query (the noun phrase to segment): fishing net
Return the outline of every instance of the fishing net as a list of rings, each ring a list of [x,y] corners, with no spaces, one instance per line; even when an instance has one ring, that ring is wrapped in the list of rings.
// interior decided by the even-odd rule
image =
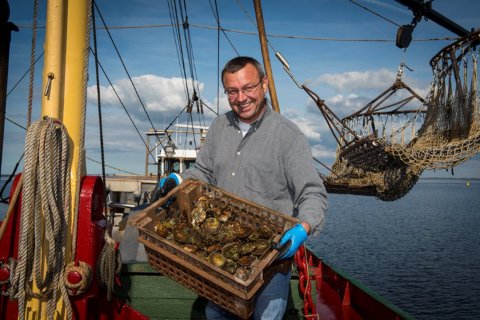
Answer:
[[[400,158],[409,165],[424,169],[445,169],[452,168],[472,157],[480,151],[480,97],[478,93],[477,62],[478,54],[475,47],[480,39],[480,31],[476,31],[440,51],[430,62],[434,76],[434,80],[428,98],[429,107],[423,125],[418,133],[418,137],[409,145],[391,145],[386,151]]]
[[[337,159],[332,167],[332,173],[324,179],[328,186],[343,186],[352,193],[369,194],[387,201],[395,200],[405,195],[414,185],[423,171],[429,169],[445,169],[452,168],[472,157],[480,151],[480,98],[478,94],[477,62],[478,54],[475,46],[479,43],[480,31],[475,31],[441,50],[431,61],[433,79],[430,91],[425,100],[401,80],[404,65],[400,66],[395,83],[363,108],[342,120],[344,128],[351,128],[342,132],[337,153]]]

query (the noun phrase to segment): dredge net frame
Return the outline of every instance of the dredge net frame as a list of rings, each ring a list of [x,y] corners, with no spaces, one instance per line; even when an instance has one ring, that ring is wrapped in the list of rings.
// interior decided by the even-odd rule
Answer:
[[[324,178],[328,186],[344,186],[342,193],[356,193],[374,195],[382,200],[389,201],[401,198],[414,186],[424,169],[448,169],[468,160],[480,151],[480,97],[478,93],[477,62],[478,54],[476,47],[480,41],[480,29],[447,46],[430,60],[433,76],[431,88],[425,100],[416,93],[401,80],[404,64],[400,65],[395,83],[363,108],[341,120],[343,128],[338,141],[337,158],[333,165],[331,174]],[[415,100],[420,104],[416,109],[409,108]],[[394,103],[387,103],[394,98],[398,98]],[[363,192],[355,192],[362,189],[369,191]]]

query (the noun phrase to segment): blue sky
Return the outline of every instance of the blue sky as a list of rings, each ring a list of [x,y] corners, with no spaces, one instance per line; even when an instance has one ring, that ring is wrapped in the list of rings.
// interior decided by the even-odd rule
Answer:
[[[306,93],[296,86],[273,55],[277,50],[288,60],[292,73],[299,82],[306,83],[341,117],[353,112],[392,85],[399,65],[403,61],[412,71],[406,69],[402,80],[419,93],[426,95],[432,79],[432,72],[428,61],[451,40],[428,41],[431,39],[454,39],[455,35],[431,21],[422,20],[416,26],[412,42],[407,50],[397,48],[394,43],[398,26],[412,22],[412,12],[394,0],[338,0],[266,1],[262,2],[266,30],[269,37],[271,61],[281,112],[297,124],[309,138],[315,158],[330,166],[335,158],[335,142],[318,110]],[[181,71],[171,25],[168,0],[146,1],[104,0],[97,3],[128,71],[155,126],[161,128],[170,123],[187,103]],[[191,45],[201,99],[209,106],[222,112],[229,109],[223,92],[217,99],[218,67],[237,54],[253,56],[261,60],[261,53],[256,32],[253,0],[227,0],[217,1],[220,23],[229,39],[215,30],[216,23],[212,9],[216,5],[214,0],[185,0],[190,29]],[[145,167],[145,147],[117,99],[105,77],[100,75],[106,164],[142,175]],[[141,133],[146,132],[151,126],[131,87],[125,72],[104,29],[97,30],[99,59]],[[10,1],[10,20],[20,27],[20,32],[12,34],[8,90],[12,89],[14,85],[28,69],[31,49],[33,1]],[[480,1],[461,1],[435,0],[432,5],[435,10],[467,29],[480,27]],[[94,67],[91,62],[89,79],[87,117],[86,150],[88,158],[101,161]],[[2,174],[9,174],[22,154],[25,131],[7,120],[5,127]],[[28,76],[8,96],[6,114],[8,119],[25,126],[28,94]],[[480,157],[477,156],[454,169],[455,177],[480,177]],[[42,68],[39,61],[35,74],[33,121],[39,119]],[[209,123],[215,114],[206,110],[203,117],[193,113],[194,120]],[[101,167],[93,161],[87,161],[87,171],[91,174],[101,173]],[[45,26],[45,3],[40,1],[38,26]],[[43,50],[44,28],[38,30],[37,57]],[[424,176],[451,177],[451,173],[443,170],[425,172]],[[179,121],[187,121],[187,115],[182,114]],[[97,27],[103,27],[97,13]],[[362,8],[358,4],[374,11],[376,15]],[[108,167],[106,173],[119,173]],[[112,28],[135,26],[144,28]]]

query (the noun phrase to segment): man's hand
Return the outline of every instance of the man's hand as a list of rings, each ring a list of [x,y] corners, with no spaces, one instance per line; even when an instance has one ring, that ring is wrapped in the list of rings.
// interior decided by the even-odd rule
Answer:
[[[293,257],[295,253],[302,244],[307,240],[308,236],[308,231],[305,229],[309,229],[309,225],[305,223],[301,223],[296,225],[292,228],[286,231],[282,237],[278,245],[280,248],[287,244],[288,241],[290,241],[290,245],[288,249],[282,256],[278,257],[280,259],[289,259]],[[307,226],[304,228],[304,224]]]
[[[159,183],[153,193],[151,203],[152,203],[156,201],[160,198],[165,196],[169,192],[182,182],[182,179],[178,174],[174,173],[170,173],[167,177],[164,177],[160,179]]]

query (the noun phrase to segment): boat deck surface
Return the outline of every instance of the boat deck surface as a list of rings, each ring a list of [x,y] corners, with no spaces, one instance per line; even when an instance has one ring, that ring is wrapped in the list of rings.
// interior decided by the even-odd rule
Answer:
[[[125,299],[129,305],[151,319],[206,319],[204,310],[208,300],[187,289],[169,278],[158,273],[147,263],[124,264],[121,279],[122,287],[117,293],[117,297]],[[284,319],[304,319],[300,315],[303,303],[298,293],[298,278],[293,274],[291,284],[291,292],[286,314]]]

